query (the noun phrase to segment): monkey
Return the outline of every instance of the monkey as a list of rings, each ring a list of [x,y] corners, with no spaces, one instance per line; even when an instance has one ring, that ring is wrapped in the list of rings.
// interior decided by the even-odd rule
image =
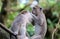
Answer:
[[[35,5],[32,9],[32,14],[33,14],[37,17],[34,21],[35,31],[35,35],[30,38],[34,39],[44,39],[47,29],[47,25],[46,18],[43,12],[42,8],[41,8],[37,5]]]
[[[29,11],[24,11],[26,10],[23,11],[17,15],[17,16],[14,20],[11,26],[11,31],[13,31],[15,33],[13,34],[20,35],[20,38],[18,39],[28,39],[28,37],[26,35],[26,28],[27,24],[31,23],[33,18],[33,17]],[[19,37],[19,36],[18,35],[18,37]]]
[[[34,35],[34,37],[33,35],[31,39],[42,39],[44,38],[40,35]]]
[[[28,23],[33,22],[34,21],[34,26],[35,26],[35,35],[31,39],[44,39],[44,36],[45,36],[47,30],[47,23],[46,23],[45,15],[44,14],[42,8],[40,8],[39,6],[35,6],[35,7],[33,7],[32,13],[29,12],[27,11],[23,11],[15,19],[12,24],[11,27],[12,26],[11,29],[15,34],[20,35],[20,38],[19,39],[30,39],[26,36],[26,27]],[[34,20],[32,21],[32,19]],[[34,17],[34,16],[36,16]],[[36,17],[36,18],[35,18]],[[33,23],[32,23],[33,24]]]

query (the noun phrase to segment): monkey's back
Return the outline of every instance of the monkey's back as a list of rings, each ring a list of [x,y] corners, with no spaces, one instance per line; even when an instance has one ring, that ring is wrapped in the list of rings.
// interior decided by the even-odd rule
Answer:
[[[20,14],[15,18],[11,26],[11,30],[14,32],[19,30],[16,29],[21,27],[21,25],[29,23],[32,18],[31,14],[28,12],[29,13]]]
[[[47,24],[45,14],[42,12],[41,12],[38,17],[39,17],[38,20],[40,20],[39,23],[41,27],[41,30],[40,34],[44,36],[45,36],[45,35],[47,31]]]
[[[11,30],[14,32],[17,31],[17,28],[21,28],[19,27],[23,24],[21,23],[25,23],[24,20],[25,22],[24,18],[25,19],[23,15],[21,14],[22,15],[18,15],[14,20],[11,26]],[[23,21],[22,22],[22,20],[23,20]]]

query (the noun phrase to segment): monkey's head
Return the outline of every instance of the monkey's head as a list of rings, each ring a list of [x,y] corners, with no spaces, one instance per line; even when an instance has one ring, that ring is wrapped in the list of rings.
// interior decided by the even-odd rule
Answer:
[[[41,8],[37,5],[34,7],[33,8],[32,13],[37,16],[42,10],[42,8]]]
[[[26,14],[28,12],[24,10],[20,12],[22,13],[20,14]]]
[[[25,10],[24,10],[20,12],[18,16],[22,14],[24,14],[29,13]]]

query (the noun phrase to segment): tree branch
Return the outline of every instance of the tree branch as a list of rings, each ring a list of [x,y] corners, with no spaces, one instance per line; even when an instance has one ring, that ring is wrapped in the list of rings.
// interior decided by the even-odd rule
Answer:
[[[10,34],[14,36],[16,36],[12,31],[5,27],[5,24],[4,26],[1,22],[0,25],[0,27],[4,30]]]
[[[17,12],[15,11],[20,11],[21,12],[22,11],[30,5],[32,4],[30,3],[26,5],[23,9],[15,8],[16,9],[12,8],[7,9],[9,8],[5,8],[5,10],[11,12],[9,11]]]

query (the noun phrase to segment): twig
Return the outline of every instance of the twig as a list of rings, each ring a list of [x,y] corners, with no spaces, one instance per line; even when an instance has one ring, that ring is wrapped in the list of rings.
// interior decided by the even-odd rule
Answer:
[[[58,28],[59,24],[59,20],[58,23],[57,22],[56,27],[53,31],[52,35],[52,39],[54,39],[54,34],[57,30],[59,27]]]
[[[31,5],[31,3],[27,5],[22,9],[17,8],[13,9],[15,8],[5,8],[5,10],[11,12],[9,11],[17,12],[15,11],[20,11],[20,12],[24,10],[26,8]]]
[[[58,29],[56,24],[56,27],[53,31],[52,35],[52,39],[54,39],[54,34],[57,30]]]

